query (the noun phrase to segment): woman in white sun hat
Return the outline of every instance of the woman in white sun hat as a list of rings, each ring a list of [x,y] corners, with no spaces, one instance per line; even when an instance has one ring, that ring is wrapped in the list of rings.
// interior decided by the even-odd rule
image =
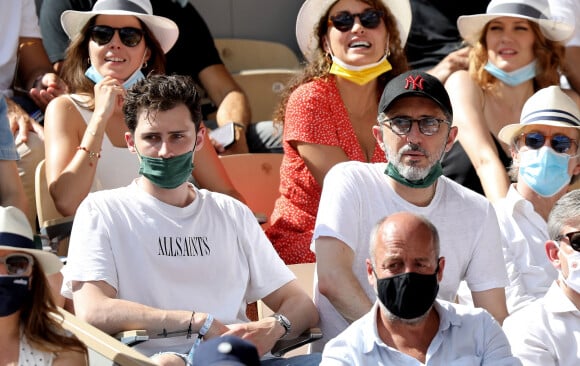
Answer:
[[[510,182],[507,171],[511,163],[509,146],[498,139],[499,130],[507,124],[519,119],[523,105],[537,90],[552,85],[558,85],[564,56],[564,43],[572,34],[573,26],[551,19],[547,0],[492,0],[489,4],[486,13],[459,17],[457,23],[461,36],[474,47],[469,56],[470,62],[469,71],[459,71],[451,75],[445,84],[452,102],[454,113],[454,125],[459,126],[458,139],[443,161],[444,174],[461,184],[481,193],[494,202],[506,195]],[[569,94],[577,103],[580,99],[576,93],[569,90]]]
[[[35,249],[32,231],[25,214],[14,206],[0,207],[0,357],[0,365],[32,365],[36,366],[63,365],[75,366],[88,364],[86,346],[76,338],[69,336],[58,321],[50,314],[58,312],[52,296],[46,276],[56,274],[63,265],[55,254],[41,250]]]
[[[407,70],[406,58],[403,50],[411,23],[411,12],[408,0],[306,0],[299,11],[296,24],[296,34],[299,46],[308,62],[303,73],[290,83],[276,113],[275,121],[283,123],[284,132],[283,139],[284,157],[281,168],[280,198],[276,202],[267,235],[286,264],[312,262],[316,261],[310,245],[324,178],[330,168],[340,162],[352,160],[368,162],[385,162],[385,154],[372,136],[372,127],[376,122],[379,98],[387,81]]]
[[[535,93],[524,105],[519,123],[508,124],[499,131],[499,139],[510,146],[513,163],[509,174],[517,181],[510,186],[506,197],[500,200],[494,205],[503,236],[503,251],[510,283],[506,288],[507,309],[511,313],[544,296],[553,282],[557,279],[558,273],[547,258],[544,243],[550,239],[547,222],[549,214],[557,201],[570,190],[570,184],[580,177],[580,157],[578,147],[580,139],[580,110],[575,102],[566,95],[559,86],[550,86]]]
[[[98,0],[91,11],[65,11],[61,16],[62,26],[72,41],[68,49],[62,68],[62,77],[66,80],[72,93],[55,99],[48,106],[45,116],[45,147],[47,180],[52,197],[58,210],[65,216],[74,215],[79,204],[91,191],[115,188],[127,185],[139,174],[133,169],[137,157],[128,151],[124,137],[127,130],[121,108],[125,92],[133,83],[151,73],[161,74],[165,72],[165,53],[171,49],[178,37],[178,27],[171,19],[153,15],[150,0]],[[193,174],[196,181],[201,187],[243,199],[233,186],[211,143],[206,145],[195,154],[195,163],[201,169],[195,169]]]

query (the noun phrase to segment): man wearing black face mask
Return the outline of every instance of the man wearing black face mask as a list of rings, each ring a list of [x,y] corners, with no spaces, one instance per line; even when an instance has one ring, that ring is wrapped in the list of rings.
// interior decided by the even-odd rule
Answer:
[[[461,359],[463,364],[494,365],[520,365],[520,361],[512,356],[509,343],[499,324],[484,310],[471,308],[436,299],[445,264],[445,258],[440,256],[438,230],[424,217],[407,212],[399,212],[385,218],[375,225],[371,234],[370,249],[366,265],[369,284],[373,287],[377,298],[371,311],[348,327],[343,333],[327,343],[323,353],[322,365],[416,365],[418,360],[421,364],[446,365]]]

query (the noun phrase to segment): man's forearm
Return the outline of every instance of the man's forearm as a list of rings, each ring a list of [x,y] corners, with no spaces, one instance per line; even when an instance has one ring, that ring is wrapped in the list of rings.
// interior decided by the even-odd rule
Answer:
[[[334,276],[333,280],[326,286],[319,282],[319,287],[322,294],[327,297],[340,314],[350,323],[358,319],[368,312],[371,308],[373,303],[368,297],[356,278],[353,275],[349,276],[342,275],[340,276]]]

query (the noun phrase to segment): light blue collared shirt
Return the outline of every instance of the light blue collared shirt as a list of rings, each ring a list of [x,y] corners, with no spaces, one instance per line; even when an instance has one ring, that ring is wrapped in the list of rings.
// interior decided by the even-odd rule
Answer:
[[[380,365],[414,366],[421,365],[459,365],[463,366],[476,365],[521,365],[520,361],[512,355],[509,343],[499,324],[485,310],[456,304],[441,300],[436,300],[434,307],[440,318],[439,330],[428,347],[425,364],[410,356],[386,345],[378,335],[377,322],[378,303],[375,303],[371,311],[353,323],[344,331],[326,344],[323,352],[321,366],[347,365],[353,366]]]
[[[15,145],[14,138],[10,129],[9,123],[7,115],[7,104],[4,96],[0,94],[0,160],[19,160],[19,156],[16,149]]]

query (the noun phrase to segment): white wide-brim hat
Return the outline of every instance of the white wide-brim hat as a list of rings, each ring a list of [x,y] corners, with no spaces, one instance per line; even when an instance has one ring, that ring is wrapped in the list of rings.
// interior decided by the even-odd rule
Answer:
[[[580,129],[580,110],[574,100],[564,93],[559,86],[549,86],[538,91],[527,100],[522,110],[520,122],[504,126],[500,131],[498,136],[503,143],[510,144],[513,142],[515,137],[519,135],[525,126],[534,125],[542,125],[573,128]]]
[[[296,24],[296,35],[298,44],[301,51],[304,56],[308,61],[312,61],[315,51],[318,47],[319,41],[317,33],[317,27],[322,16],[327,13],[330,7],[335,4],[338,0],[306,0],[301,7],[298,14]],[[398,29],[400,36],[401,46],[404,46],[408,37],[411,24],[412,16],[409,0],[381,0],[384,6],[390,10],[396,20]]]
[[[167,53],[173,46],[177,40],[179,33],[179,29],[175,22],[167,18],[159,16],[153,15],[151,4],[149,0],[98,0],[91,11],[80,11],[70,10],[64,11],[61,15],[61,23],[64,30],[71,40],[76,37],[91,18],[97,15],[125,15],[134,16],[143,21],[158,41],[164,53]]]
[[[45,274],[50,275],[59,272],[63,265],[60,259],[54,254],[50,252],[37,249],[34,243],[32,230],[25,214],[18,208],[11,206],[4,207],[0,206],[0,250],[8,250],[28,253],[34,256],[35,260],[40,263]]]
[[[558,41],[565,42],[572,37],[574,29],[574,25],[558,20],[552,18],[549,6],[546,0],[493,0],[488,4],[486,14],[480,14],[461,16],[457,19],[457,24],[459,32],[463,39],[468,43],[473,45],[480,39],[481,33],[488,22],[496,18],[503,17],[515,17],[529,20],[538,24],[545,37],[553,41]]]

